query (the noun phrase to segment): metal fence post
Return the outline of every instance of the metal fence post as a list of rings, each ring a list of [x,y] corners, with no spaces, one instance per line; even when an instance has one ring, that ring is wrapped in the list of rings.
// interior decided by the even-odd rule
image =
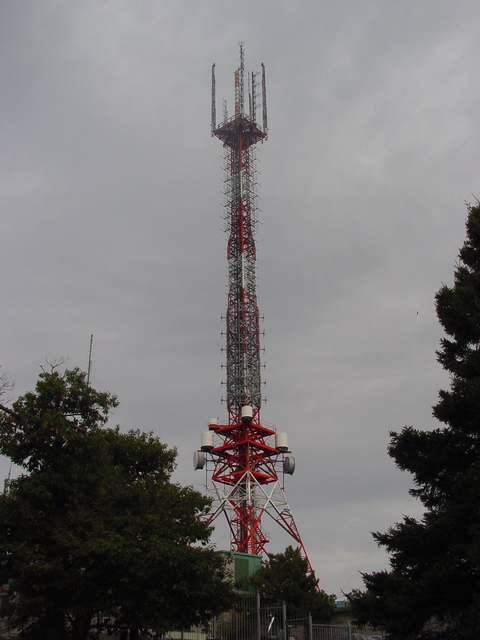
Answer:
[[[309,640],[313,640],[313,625],[311,613],[309,613],[308,618],[308,636]]]
[[[260,593],[257,589],[256,595],[256,599],[257,619],[257,640],[261,640],[261,623],[260,612],[261,602]]]
[[[287,640],[288,636],[287,635],[287,624],[286,620],[287,616],[286,608],[286,604],[284,601],[282,604],[282,622],[283,636],[283,640]]]

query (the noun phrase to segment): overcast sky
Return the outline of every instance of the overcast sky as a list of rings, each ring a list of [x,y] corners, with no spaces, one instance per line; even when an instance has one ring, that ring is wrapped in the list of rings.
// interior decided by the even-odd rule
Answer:
[[[222,398],[222,316],[226,306],[226,237],[222,230],[222,146],[210,133],[210,73],[216,62],[218,113],[224,96],[233,109],[233,73],[238,64],[238,41],[245,41],[245,69],[256,71],[266,64],[270,139],[258,148],[260,225],[257,237],[260,312],[264,317],[267,402],[261,416],[287,433],[298,467],[286,485],[286,494],[322,588],[337,595],[362,585],[360,573],[385,568],[389,561],[370,536],[372,530],[383,531],[407,513],[419,516],[421,509],[407,494],[412,478],[399,472],[387,454],[390,429],[435,427],[430,410],[448,379],[434,359],[441,333],[434,311],[434,295],[442,283],[451,284],[458,251],[464,239],[465,203],[479,195],[480,154],[480,5],[474,0],[308,0],[30,0],[3,0],[0,6],[0,168],[2,291],[2,368],[16,384],[12,397],[33,388],[44,358],[69,357],[69,365],[87,369],[90,334],[94,334],[92,385],[118,394],[121,403],[112,420],[124,429],[152,430],[179,452],[175,480],[201,489],[204,475],[193,471],[192,456],[210,417],[226,418]],[[276,525],[265,522],[272,552],[282,551],[288,543]],[[229,547],[221,526],[213,537],[219,548]],[[2,479],[9,470],[5,458],[0,465]]]

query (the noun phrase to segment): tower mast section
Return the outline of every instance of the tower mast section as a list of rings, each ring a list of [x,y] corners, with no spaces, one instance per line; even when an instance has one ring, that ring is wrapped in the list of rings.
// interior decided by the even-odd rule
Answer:
[[[259,316],[256,291],[256,256],[255,233],[257,221],[256,193],[257,189],[255,146],[267,139],[267,114],[265,68],[262,63],[262,125],[256,122],[257,100],[255,74],[249,76],[248,114],[245,110],[244,79],[244,45],[240,42],[240,65],[234,74],[235,96],[235,114],[230,118],[224,102],[223,121],[216,127],[215,86],[215,64],[212,68],[212,134],[222,142],[224,148],[225,192],[225,227],[227,232],[228,292],[226,319],[226,388],[227,424],[219,424],[218,418],[209,421],[209,431],[202,433],[202,447],[194,456],[194,467],[201,470],[210,459],[213,463],[212,479],[214,503],[210,523],[222,512],[227,516],[231,537],[231,546],[235,551],[259,555],[266,552],[265,547],[269,540],[262,526],[262,516],[267,514],[295,539],[303,555],[309,560],[283,491],[283,474],[292,474],[295,466],[293,457],[284,455],[289,453],[286,434],[277,432],[274,427],[261,422],[260,413],[262,403]],[[277,470],[279,465],[282,469],[282,483]]]

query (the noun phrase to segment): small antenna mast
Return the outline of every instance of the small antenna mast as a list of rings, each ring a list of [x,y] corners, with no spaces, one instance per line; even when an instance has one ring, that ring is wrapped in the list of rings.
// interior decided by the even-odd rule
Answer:
[[[92,333],[90,337],[89,352],[88,362],[87,377],[87,387],[91,386],[90,385],[90,379],[92,360],[93,340],[93,335]]]
[[[6,494],[8,491],[10,484],[11,480],[12,464],[13,463],[10,463],[10,467],[9,469],[7,478],[4,481],[4,493]]]
[[[267,110],[266,87],[265,71],[265,67],[263,63],[261,64],[262,70],[262,104],[263,126],[263,131],[268,138],[268,133]]]
[[[244,43],[240,41],[239,45],[240,49],[240,56],[239,79],[240,83],[239,92],[239,98],[240,114],[243,115],[244,113]]]
[[[252,122],[255,123],[256,121],[256,75],[253,71],[251,74],[251,86],[250,109],[250,117]]]
[[[215,79],[215,63],[212,66],[212,93],[211,116],[211,125],[212,137],[216,128],[216,102]]]

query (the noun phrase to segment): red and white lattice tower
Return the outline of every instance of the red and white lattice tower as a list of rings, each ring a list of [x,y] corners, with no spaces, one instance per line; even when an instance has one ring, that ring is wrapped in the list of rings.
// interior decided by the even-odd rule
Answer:
[[[262,517],[267,514],[294,538],[304,557],[308,557],[284,493],[283,485],[284,475],[293,473],[295,462],[288,449],[286,434],[277,432],[274,426],[260,421],[262,398],[259,316],[256,292],[256,249],[254,236],[257,222],[255,145],[267,139],[267,122],[265,68],[262,63],[261,85],[262,107],[262,126],[256,120],[258,91],[257,74],[252,72],[248,77],[248,113],[244,101],[244,55],[242,42],[240,48],[240,66],[235,72],[235,114],[229,118],[225,103],[222,123],[216,127],[215,64],[212,68],[212,135],[221,140],[225,151],[225,227],[228,234],[227,254],[228,266],[228,299],[226,316],[226,403],[228,414],[227,424],[220,424],[218,419],[209,420],[209,430],[202,433],[201,449],[194,454],[194,468],[211,470],[211,490],[214,500],[213,508],[209,518],[210,523],[222,512],[226,515],[230,530],[232,550],[256,555],[265,554],[269,540],[262,525]]]

